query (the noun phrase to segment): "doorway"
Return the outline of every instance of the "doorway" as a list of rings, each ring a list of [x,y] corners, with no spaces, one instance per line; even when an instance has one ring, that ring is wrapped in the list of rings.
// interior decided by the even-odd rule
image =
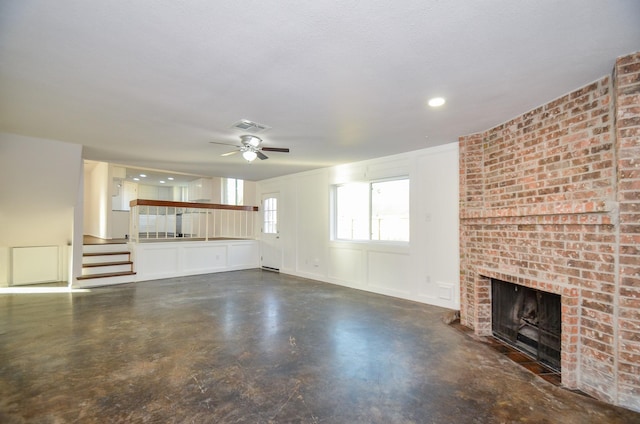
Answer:
[[[278,193],[269,193],[263,195],[261,201],[262,216],[261,231],[261,267],[266,270],[279,271],[281,266],[282,258],[282,252],[280,240],[279,222],[279,216],[278,212],[279,204],[279,198]]]

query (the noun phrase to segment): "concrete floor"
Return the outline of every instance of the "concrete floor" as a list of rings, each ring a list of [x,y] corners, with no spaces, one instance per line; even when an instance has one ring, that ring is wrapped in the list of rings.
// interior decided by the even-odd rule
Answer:
[[[70,294],[0,294],[0,423],[102,423],[106,422],[161,423],[564,423],[640,423],[640,414],[605,404],[554,386],[534,375],[478,341],[442,322],[444,309],[258,270],[252,270],[145,282]]]

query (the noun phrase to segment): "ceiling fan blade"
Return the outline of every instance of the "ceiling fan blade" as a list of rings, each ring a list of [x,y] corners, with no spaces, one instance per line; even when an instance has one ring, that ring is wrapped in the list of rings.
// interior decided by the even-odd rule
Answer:
[[[239,147],[237,143],[230,143],[222,142],[210,141],[209,143],[213,144],[222,145],[232,146]]]
[[[256,150],[257,157],[262,160],[268,159],[268,158],[265,154],[258,150],[257,152]]]
[[[281,152],[285,153],[289,153],[290,149],[289,148],[285,148],[267,147],[262,147],[261,150],[266,151]]]
[[[220,155],[224,157],[232,155],[237,153],[241,151],[239,150],[233,150],[235,151],[231,151]]]

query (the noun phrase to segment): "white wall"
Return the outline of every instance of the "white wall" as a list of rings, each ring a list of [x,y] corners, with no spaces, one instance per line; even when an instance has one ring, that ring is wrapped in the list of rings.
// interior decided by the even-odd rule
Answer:
[[[109,238],[109,221],[112,204],[110,189],[109,164],[102,162],[88,162],[84,169],[84,234],[102,238]]]
[[[66,277],[70,288],[76,281],[73,277],[82,275],[84,230],[84,171],[80,173],[80,180],[77,189],[77,195],[76,206],[74,209],[73,238],[71,252],[69,260],[69,275]]]
[[[157,200],[165,200],[170,201],[174,200],[173,197],[173,187],[167,186],[156,186],[152,185],[138,184],[138,198],[142,199]]]
[[[256,200],[256,195],[257,183],[253,181],[243,180],[243,205],[251,206],[255,206],[259,204]]]
[[[60,280],[68,280],[71,245],[74,239],[74,210],[81,197],[79,193],[82,177],[82,147],[78,145],[4,133],[0,133],[0,213],[0,285],[10,285],[10,248],[29,246],[58,246],[60,254]]]
[[[455,143],[428,149],[362,162],[286,176],[258,182],[256,199],[267,193],[279,193],[280,234],[283,256],[281,272],[355,288],[455,309],[459,309],[458,188],[458,145]],[[330,241],[330,201],[332,184],[381,179],[404,175],[410,176],[411,192],[411,240],[409,244]]]

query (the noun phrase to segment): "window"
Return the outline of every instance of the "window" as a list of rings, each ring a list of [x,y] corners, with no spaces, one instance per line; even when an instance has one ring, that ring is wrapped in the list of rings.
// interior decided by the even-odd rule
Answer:
[[[409,241],[409,178],[380,181],[368,183],[353,183],[335,186],[335,238],[341,240],[405,241]]]
[[[222,201],[224,204],[235,205],[243,205],[243,190],[244,192],[243,184],[243,180],[239,179],[229,178],[223,178],[222,181],[223,186],[222,189]]]
[[[338,186],[336,188],[336,238],[348,240],[365,240],[369,239],[369,215],[368,211],[369,197],[369,184],[365,183],[355,183]]]

